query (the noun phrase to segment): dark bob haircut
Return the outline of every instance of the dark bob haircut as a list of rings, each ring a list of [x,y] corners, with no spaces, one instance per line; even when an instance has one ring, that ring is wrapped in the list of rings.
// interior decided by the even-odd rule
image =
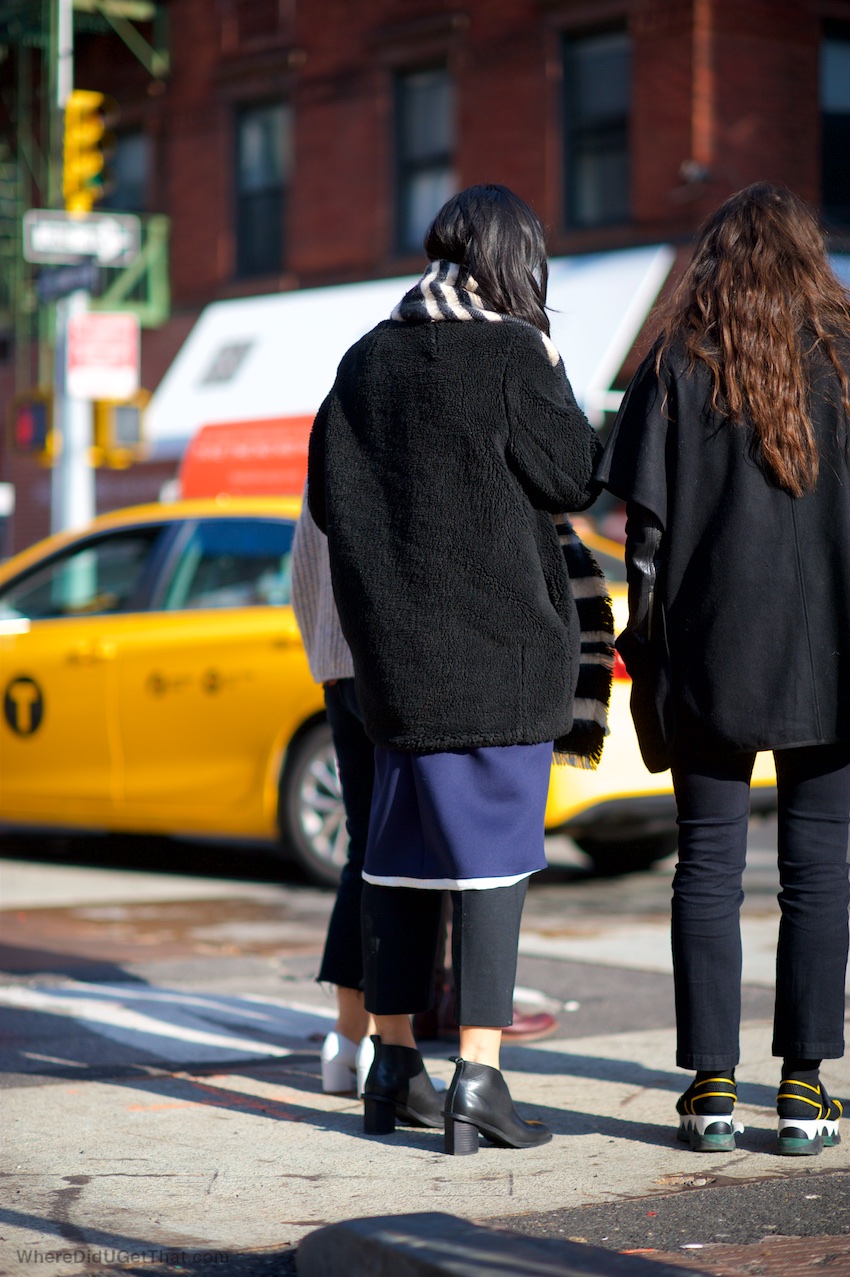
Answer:
[[[548,270],[544,230],[540,219],[526,203],[504,185],[483,184],[470,187],[451,197],[436,215],[424,238],[424,247],[430,261],[447,260],[463,267],[475,281],[482,301],[494,311],[525,320],[548,335],[549,323],[545,310]]]

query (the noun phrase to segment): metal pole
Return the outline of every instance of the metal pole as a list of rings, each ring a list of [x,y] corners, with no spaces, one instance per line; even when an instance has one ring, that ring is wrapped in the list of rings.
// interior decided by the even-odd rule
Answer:
[[[73,30],[73,0],[56,0],[57,4],[56,93],[56,105],[60,111],[64,111],[69,96],[73,89],[73,61],[74,53]]]
[[[95,472],[90,465],[89,451],[92,444],[92,405],[90,400],[72,398],[67,391],[67,356],[69,323],[74,316],[87,313],[90,294],[80,289],[56,304],[57,330],[55,372],[54,425],[60,453],[54,460],[52,475],[51,508],[51,531],[56,532],[79,528],[95,516]]]
[[[96,505],[94,472],[90,464],[90,450],[92,443],[92,403],[88,400],[73,399],[67,392],[67,357],[69,324],[73,316],[87,313],[90,298],[88,292],[80,290],[57,302],[54,361],[54,437],[56,450],[51,477],[51,531],[57,532],[80,527],[94,517]],[[74,69],[73,0],[52,0],[55,37],[55,111],[53,115],[56,125],[55,146],[61,149],[62,113],[73,89]],[[51,205],[62,206],[58,179],[51,192]]]

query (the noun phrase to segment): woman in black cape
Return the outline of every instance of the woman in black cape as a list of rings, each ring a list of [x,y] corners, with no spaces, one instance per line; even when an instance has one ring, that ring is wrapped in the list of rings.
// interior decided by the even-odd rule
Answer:
[[[778,946],[773,1054],[783,1059],[777,1102],[779,1152],[808,1155],[837,1142],[841,1104],[828,1096],[819,1076],[820,1061],[843,1056],[844,982],[848,948],[848,821],[850,817],[850,297],[832,271],[816,219],[807,205],[786,189],[761,182],[733,195],[705,222],[690,263],[668,302],[659,339],[628,389],[596,477],[626,503],[630,620],[617,644],[633,680],[632,710],[645,760],[652,771],[672,765],[679,824],[679,857],[674,880],[672,932],[678,1036],[677,1063],[697,1076],[678,1102],[679,1136],[697,1150],[733,1148],[741,995],[740,907],[747,835],[749,782],[757,750],[773,750],[777,772],[781,919]]]

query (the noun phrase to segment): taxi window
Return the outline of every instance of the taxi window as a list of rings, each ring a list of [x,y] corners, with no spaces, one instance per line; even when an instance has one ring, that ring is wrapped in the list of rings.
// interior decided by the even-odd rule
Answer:
[[[290,601],[291,549],[295,524],[283,520],[234,518],[201,521],[194,528],[181,554],[165,592],[162,604],[163,610],[216,609],[287,605]]]
[[[32,620],[99,615],[131,610],[155,546],[164,532],[161,525],[112,534],[73,547],[13,581],[0,592],[0,618],[28,618]]]
[[[624,558],[617,557],[605,551],[598,549],[592,543],[589,547],[595,559],[609,581],[616,582],[625,582],[627,578]]]

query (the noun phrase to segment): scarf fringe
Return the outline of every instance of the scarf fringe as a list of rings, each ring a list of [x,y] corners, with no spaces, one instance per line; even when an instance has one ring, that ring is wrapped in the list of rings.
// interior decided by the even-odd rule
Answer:
[[[604,573],[588,548],[581,540],[565,514],[553,516],[565,558],[579,616],[581,640],[581,657],[574,709],[574,721],[570,732],[554,742],[554,762],[594,770],[601,760],[605,736],[609,733],[607,722],[611,690],[614,655],[614,618]]]
[[[614,654],[614,623],[611,603],[604,574],[590,551],[579,538],[566,514],[552,516],[563,551],[580,624],[580,666],[574,704],[573,725],[569,732],[554,742],[554,763],[593,770],[601,761],[604,739],[608,732],[607,720],[611,689]],[[396,322],[435,322],[443,320],[523,323],[539,334],[553,367],[562,364],[557,349],[548,337],[526,321],[487,310],[478,294],[478,287],[474,279],[456,263],[437,261],[431,263],[419,282],[402,299],[390,316]]]

